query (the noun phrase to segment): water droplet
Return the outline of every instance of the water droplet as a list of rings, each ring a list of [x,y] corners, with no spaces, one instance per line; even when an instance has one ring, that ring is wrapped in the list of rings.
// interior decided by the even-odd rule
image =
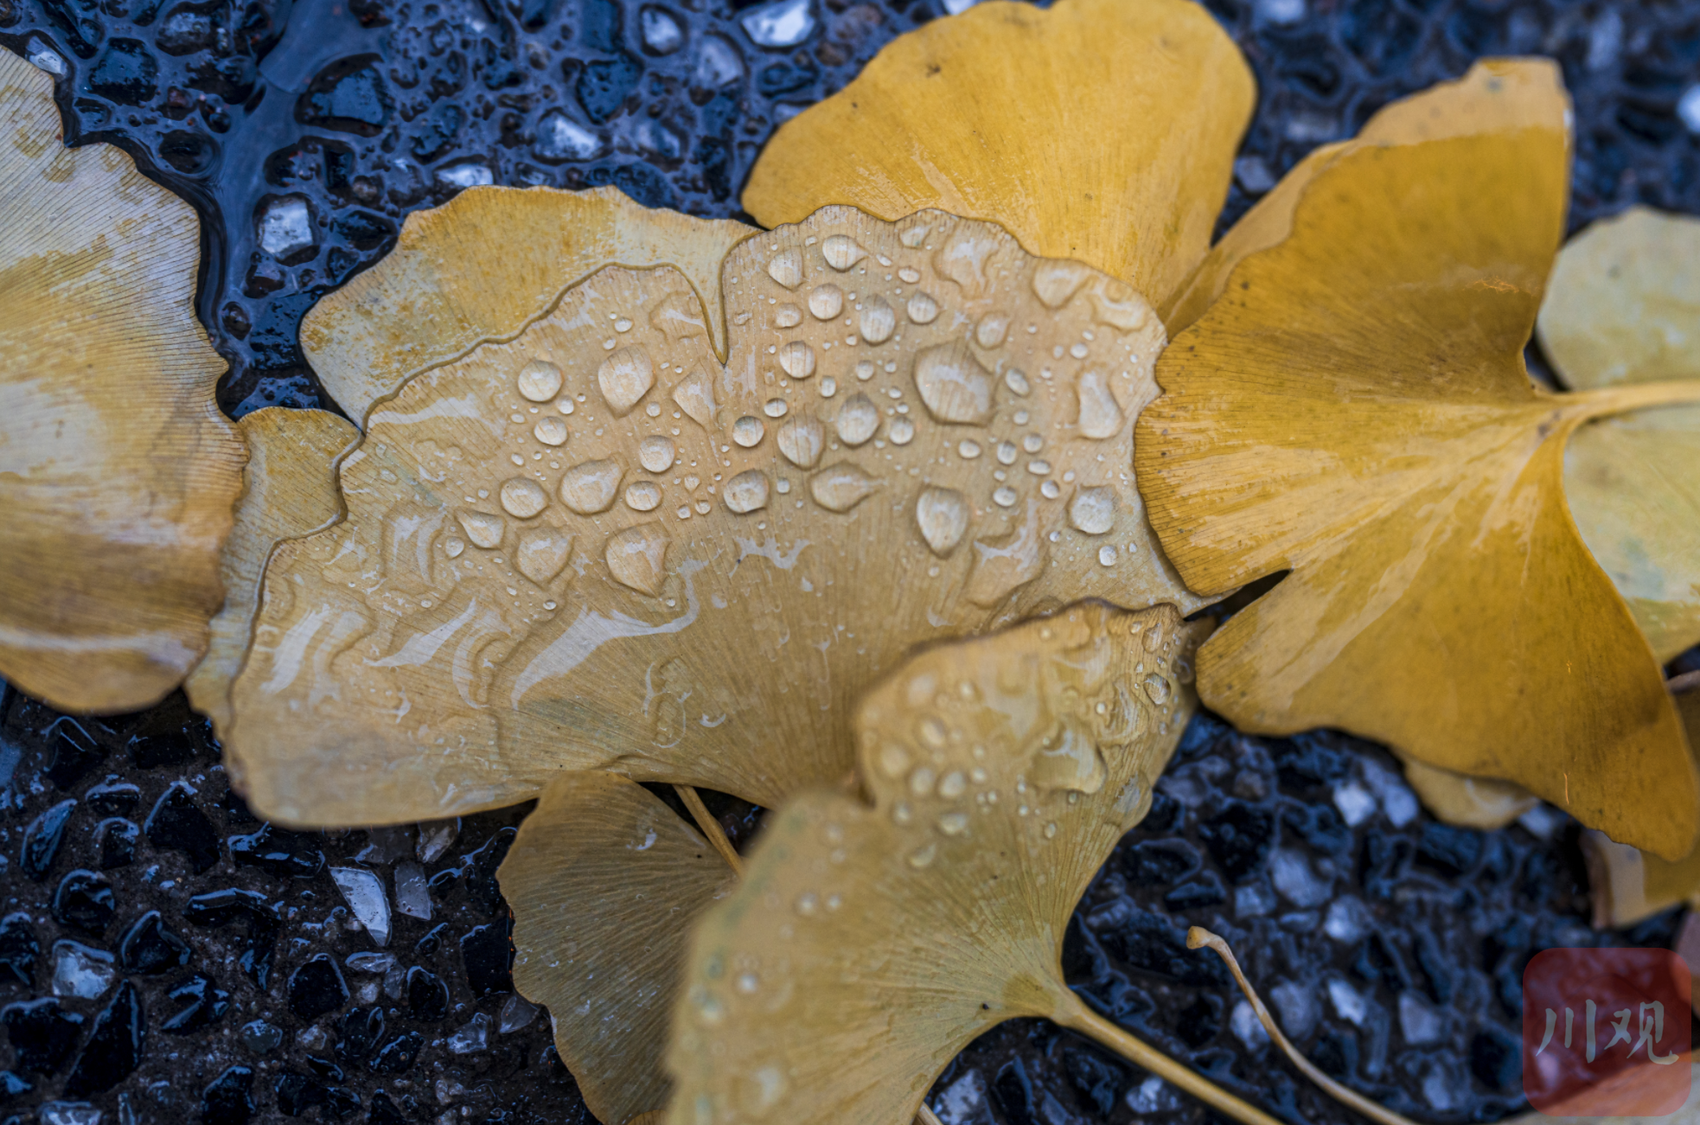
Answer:
[[[444,542],[444,552],[450,559],[457,558],[462,554],[465,548],[465,544],[462,540],[455,538],[451,538]]]
[[[854,369],[855,376],[860,381],[866,381],[872,378],[876,371],[876,366],[872,361],[864,360],[858,362]]]
[[[1170,688],[1167,680],[1159,674],[1153,673],[1146,676],[1143,682],[1144,691],[1154,705],[1161,706],[1166,704],[1170,695]]]
[[[967,782],[963,773],[958,770],[953,770],[944,775],[939,782],[938,793],[940,797],[952,800],[959,798],[966,792]]]
[[[974,459],[978,457],[982,451],[979,443],[971,440],[964,440],[959,443],[958,450],[959,456],[965,459]]]
[[[924,540],[932,552],[940,557],[947,557],[965,535],[970,517],[969,505],[961,493],[951,489],[928,487],[917,498],[915,511],[917,524]]]
[[[786,343],[779,349],[778,358],[782,369],[793,379],[806,379],[814,374],[816,367],[816,358],[814,350],[808,343],[798,340]]]
[[[1060,488],[1055,481],[1047,480],[1041,484],[1040,491],[1043,496],[1048,499],[1056,499],[1060,494]],[[1056,533],[1052,532],[1053,540],[1055,542]]]
[[[550,446],[559,446],[565,443],[569,435],[568,425],[559,417],[544,417],[539,420],[534,427],[534,436],[540,443]]]
[[[777,443],[783,455],[793,464],[804,469],[812,469],[818,462],[824,447],[824,428],[815,418],[800,416],[788,420],[778,428]]]
[[[654,482],[645,480],[634,482],[626,488],[625,501],[628,507],[638,512],[647,512],[655,509],[660,504],[662,497],[661,488]]]
[[[459,511],[455,514],[468,539],[476,546],[487,549],[493,549],[500,545],[505,533],[505,521],[499,516],[473,511]]]
[[[1093,276],[1093,271],[1081,263],[1065,260],[1043,260],[1036,264],[1032,282],[1034,292],[1049,309],[1060,309],[1071,299],[1083,284]]]
[[[574,412],[575,404],[570,396],[563,396],[556,404],[556,408],[558,412],[564,415],[570,415]]]
[[[888,432],[889,438],[893,444],[900,446],[906,445],[914,439],[915,431],[913,423],[906,418],[899,417],[891,422]]]
[[[909,786],[911,793],[917,797],[929,796],[936,781],[936,772],[929,767],[923,766],[913,771],[909,778]]]
[[[1069,517],[1073,526],[1084,534],[1099,535],[1109,532],[1113,526],[1116,507],[1116,498],[1114,490],[1108,487],[1081,488],[1072,500],[1069,507]]]
[[[919,324],[929,324],[937,318],[939,311],[936,301],[929,295],[923,292],[915,292],[909,299],[906,306],[907,315],[912,322]]]
[[[843,513],[852,509],[878,487],[879,482],[865,473],[853,463],[841,462],[814,475],[809,482],[810,492],[816,502],[829,511]]]
[[[799,251],[795,249],[788,249],[776,255],[767,265],[767,272],[773,280],[788,290],[797,288],[802,279],[802,259]]]
[[[1034,784],[1045,790],[1071,790],[1092,794],[1102,788],[1108,772],[1106,764],[1094,740],[1071,720],[1059,722],[1049,730],[1033,754],[1029,774]]]
[[[878,761],[882,772],[889,778],[894,779],[905,776],[911,764],[910,756],[905,748],[895,743],[886,743],[880,751]]]
[[[674,388],[672,398],[684,413],[706,429],[713,424],[717,407],[713,395],[711,378],[703,369],[697,368]]]
[[[894,334],[896,323],[896,315],[890,304],[882,297],[873,294],[864,300],[859,319],[859,328],[863,339],[870,344],[877,345],[883,343]]]
[[[910,267],[903,267],[898,270],[898,278],[906,284],[914,284],[918,282],[921,276],[919,272]]]
[[[835,421],[835,429],[841,441],[846,445],[853,448],[863,444],[873,437],[878,425],[879,417],[877,408],[865,394],[857,393],[845,401],[840,408]]]
[[[969,816],[963,812],[951,812],[938,817],[937,826],[940,832],[947,836],[957,836],[962,834],[967,830],[969,823]]]
[[[769,479],[762,471],[753,469],[739,473],[727,482],[723,491],[723,499],[727,508],[736,514],[745,514],[765,507],[769,497]]]
[[[1045,460],[1034,460],[1028,463],[1027,469],[1030,473],[1037,476],[1041,476],[1048,475],[1051,470],[1051,466],[1049,462]]]
[[[525,364],[518,375],[517,384],[520,394],[529,401],[540,403],[553,399],[563,385],[563,374],[560,368],[551,362],[534,359]]]
[[[773,320],[775,326],[781,329],[787,329],[794,328],[802,322],[802,312],[795,304],[785,303],[774,309]]]
[[[1009,320],[1008,316],[1001,313],[990,313],[983,317],[976,328],[975,339],[982,348],[991,349],[999,346],[1005,341]]]
[[[996,458],[1000,464],[1007,465],[1013,464],[1018,456],[1018,451],[1014,443],[1006,440],[999,443],[996,449]]]
[[[548,500],[544,489],[534,481],[522,478],[514,478],[502,483],[499,494],[501,505],[509,514],[522,519],[527,519],[537,515],[547,506]]]
[[[1069,354],[1076,359],[1085,359],[1089,353],[1089,349],[1085,343],[1077,342],[1069,347]]]
[[[747,972],[739,975],[736,981],[736,986],[741,993],[748,994],[754,994],[759,989],[759,980],[754,973]]]
[[[1022,446],[1025,452],[1032,454],[1038,453],[1043,447],[1043,438],[1037,434],[1027,434],[1022,440]]]
[[[822,253],[829,266],[841,273],[848,270],[866,256],[866,251],[849,236],[837,234],[827,237],[822,245]]]
[[[990,420],[992,409],[992,377],[962,342],[953,342],[924,349],[915,358],[914,381],[925,406],[934,418],[943,423],[984,425]]]
[[[671,468],[676,459],[676,445],[670,437],[657,435],[645,438],[639,446],[639,460],[644,469],[652,473],[662,473]]]
[[[837,383],[835,378],[831,376],[823,376],[818,386],[819,395],[824,398],[830,398],[835,395],[837,388]]]
[[[701,1024],[711,1027],[717,1026],[724,1020],[725,1012],[723,1004],[713,995],[704,990],[693,998],[698,1019]]]
[[[766,415],[771,418],[782,418],[788,413],[788,403],[782,398],[775,398],[766,401],[763,408]]]
[[[907,860],[911,866],[920,869],[928,866],[936,859],[937,847],[934,842],[929,841],[910,855]]]
[[[573,466],[564,473],[559,488],[559,494],[566,507],[580,515],[592,515],[604,511],[613,504],[624,471],[616,462],[609,460],[593,460]]]
[[[653,366],[647,352],[638,344],[613,351],[599,366],[597,380],[602,395],[616,416],[624,416],[644,397],[654,384]]]
[[[901,826],[910,824],[913,819],[912,808],[905,802],[897,802],[892,809],[893,822]]]
[[[670,539],[659,522],[650,522],[631,527],[611,537],[607,543],[604,556],[613,578],[625,585],[649,596],[658,596],[666,576],[665,562]]]
[[[1004,380],[1007,387],[1014,393],[1020,396],[1025,396],[1029,394],[1031,389],[1030,383],[1023,373],[1016,369],[1012,368],[1005,372]]]
[[[1083,436],[1097,440],[1113,437],[1120,431],[1124,423],[1124,415],[1109,387],[1106,377],[1098,371],[1087,371],[1080,376],[1076,384],[1078,403],[1078,429]]]
[[[810,293],[808,300],[809,311],[815,318],[825,321],[835,319],[842,311],[844,303],[844,293],[838,286],[829,283],[816,286]]]
[[[994,502],[1001,507],[1008,508],[1013,506],[1018,499],[1016,491],[1008,486],[1004,486],[994,490],[993,497]]]
[[[734,443],[744,448],[752,448],[761,442],[765,435],[765,423],[758,417],[747,415],[738,418],[732,428],[732,436]]]
[[[1118,553],[1115,546],[1107,544],[1099,548],[1098,557],[1099,564],[1105,567],[1112,567],[1117,563]]]
[[[1054,838],[1057,832],[1058,827],[1055,822],[1048,822],[1045,826],[1043,832],[1045,838],[1050,839]]]

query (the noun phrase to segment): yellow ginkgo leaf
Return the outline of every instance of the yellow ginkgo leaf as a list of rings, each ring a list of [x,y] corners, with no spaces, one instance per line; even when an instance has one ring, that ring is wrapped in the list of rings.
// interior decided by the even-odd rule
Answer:
[[[1279,734],[1328,725],[1388,743],[1405,757],[1450,771],[1517,783],[1615,838],[1673,858],[1688,853],[1700,824],[1700,784],[1658,663],[1621,598],[1580,537],[1565,504],[1562,455],[1572,431],[1591,418],[1700,398],[1700,382],[1639,385],[1565,396],[1533,390],[1521,358],[1563,229],[1568,155],[1567,102],[1551,62],[1490,62],[1462,85],[1410,103],[1435,122],[1455,113],[1459,126],[1339,154],[1288,201],[1287,235],[1238,261],[1216,301],[1160,358],[1161,397],[1142,414],[1134,458],[1154,528],[1190,588],[1212,594],[1290,570],[1278,585],[1228,621],[1200,653],[1200,691],[1205,703],[1247,731]],[[1482,107],[1502,98],[1518,105],[1494,114]]]
[[[667,1121],[677,1125],[723,1125],[760,1119],[799,1125],[901,1125],[912,1118],[935,1077],[975,1037],[1007,1019],[1041,1015],[1095,1037],[1221,1108],[1249,1109],[1093,1014],[1065,985],[1059,960],[1064,932],[1077,901],[1116,843],[1149,809],[1154,785],[1195,707],[1188,660],[1204,625],[1187,625],[1169,605],[1131,614],[1088,604],[989,638],[933,648],[912,659],[864,698],[854,725],[860,774],[872,805],[838,793],[807,793],[773,812],[732,894],[709,909],[695,931],[667,1058],[676,1086]],[[1241,1120],[1273,1121],[1252,1111]]]
[[[1440,820],[1454,825],[1488,831],[1504,828],[1540,803],[1538,798],[1517,784],[1491,778],[1470,776],[1431,766],[1419,761],[1408,760],[1403,763],[1405,778],[1427,809]]]
[[[1596,421],[1577,430],[1566,453],[1565,486],[1572,514],[1585,540],[1624,597],[1660,659],[1666,661],[1700,641],[1700,406],[1649,410]],[[1582,389],[1680,379],[1700,380],[1700,219],[1662,214],[1639,207],[1595,224],[1572,240],[1559,255],[1537,325],[1542,348],[1568,387]]]
[[[597,1121],[619,1125],[641,1113],[665,1108],[669,1087],[661,1062],[691,923],[733,886],[734,872],[706,841],[660,800],[639,785],[607,772],[568,772],[548,788],[521,827],[499,875],[503,893],[514,909],[515,986],[524,996],[549,1007],[560,1053]]]
[[[0,515],[0,677],[64,710],[112,712],[149,706],[178,685],[206,649],[209,620],[220,608],[219,555],[240,485],[243,445],[214,402],[214,384],[224,368],[193,312],[201,233],[191,206],[139,173],[129,155],[107,144],[65,148],[50,76],[8,51],[0,50],[0,207],[7,228],[0,242]]]
[[[961,15],[936,20],[889,43],[846,88],[784,123],[763,149],[741,201],[764,226],[798,221],[825,205],[848,204],[891,221],[926,207],[1001,223],[1033,254],[1078,260],[1128,280],[1160,306],[1204,254],[1230,182],[1233,155],[1254,107],[1254,80],[1236,47],[1204,6],[1185,0],[1061,0],[1047,10],[1008,0],[987,0]]]
[[[319,302],[304,319],[300,333],[303,350],[327,391],[350,417],[364,423],[371,407],[420,372],[457,359],[484,342],[510,339],[551,308],[565,289],[610,263],[640,268],[665,264],[678,268],[707,308],[706,322],[716,349],[724,349],[724,329],[718,301],[718,268],[728,249],[755,230],[738,222],[697,219],[674,211],[645,209],[612,186],[584,191],[482,187],[464,191],[444,206],[410,214],[395,246],[380,262]]]
[[[337,459],[357,442],[360,434],[348,421],[327,411],[269,407],[248,414],[236,423],[249,453],[232,529],[221,556],[220,575],[225,592],[224,608],[211,621],[211,640],[205,655],[183,684],[192,706],[212,719],[216,731],[222,734],[230,724],[229,690],[249,646],[253,618],[259,602],[260,585],[267,559],[278,541],[320,530],[338,519],[343,511],[334,468]]]
[[[608,768],[637,779],[699,784],[770,806],[807,782],[836,783],[852,770],[847,728],[829,721],[918,642],[972,635],[1082,598],[1199,608],[1158,552],[1131,477],[1133,417],[1158,392],[1150,374],[1164,331],[1139,293],[1082,265],[1032,258],[996,226],[925,211],[893,225],[836,207],[736,246],[721,271],[731,350],[721,365],[689,279],[674,269],[600,271],[519,334],[418,376],[371,414],[366,439],[340,470],[350,518],[325,532],[282,545],[272,558],[252,652],[233,692],[236,721],[227,745],[260,812],[293,823],[366,823],[421,819],[523,800],[562,769]]]

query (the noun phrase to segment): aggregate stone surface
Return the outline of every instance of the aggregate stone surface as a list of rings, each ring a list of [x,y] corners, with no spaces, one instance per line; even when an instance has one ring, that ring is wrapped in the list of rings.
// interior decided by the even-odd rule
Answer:
[[[178,695],[140,716],[70,718],[6,688],[0,723],[0,1125],[236,1124],[289,1117],[370,1123],[591,1121],[550,1043],[547,1017],[511,994],[509,915],[492,875],[525,807],[409,829],[295,834],[258,822],[230,790],[215,741]],[[945,0],[799,0],[802,16],[718,0],[649,4],[596,0],[0,0],[0,43],[53,71],[70,138],[115,142],[200,211],[206,236],[198,313],[230,367],[219,400],[232,416],[269,404],[332,407],[295,344],[299,319],[318,297],[385,253],[406,215],[474,184],[616,185],[643,204],[738,217],[738,190],[776,124],[848,81],[887,40],[945,12]],[[1345,1082],[1422,1121],[1489,1121],[1520,1109],[1515,1043],[1521,968],[1533,951],[1554,945],[1669,945],[1674,911],[1621,935],[1590,931],[1575,824],[1549,810],[1496,834],[1447,829],[1420,812],[1385,750],[1325,731],[1283,740],[1248,738],[1204,714],[1190,728],[1150,818],[1125,840],[1081,903],[1064,954],[1069,979],[1097,1008],[1289,1122],[1354,1121],[1272,1056],[1211,955],[1184,950],[1185,925],[1202,923],[1227,937],[1304,1051]],[[1457,0],[1210,0],[1258,74],[1260,101],[1222,222],[1230,223],[1315,145],[1348,137],[1383,103],[1463,72],[1476,56],[1533,52],[1558,58],[1577,108],[1572,230],[1635,202],[1700,214],[1700,4]],[[1014,1021],[978,1040],[943,1074],[930,1100],[945,1123],[1203,1122],[1210,1114],[1161,1083],[1042,1021]],[[758,830],[760,811],[725,797],[710,802],[740,843]],[[350,911],[355,900],[372,920],[374,885],[389,913],[386,941]]]

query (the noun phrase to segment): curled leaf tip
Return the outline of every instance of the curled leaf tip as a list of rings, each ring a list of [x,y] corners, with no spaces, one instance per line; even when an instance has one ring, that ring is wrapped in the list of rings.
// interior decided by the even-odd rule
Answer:
[[[0,542],[0,677],[66,711],[131,711],[156,702],[181,682],[208,645],[208,622],[222,603],[218,553],[231,524],[243,460],[242,442],[214,404],[214,384],[225,368],[195,317],[193,301],[201,237],[190,206],[139,173],[129,155],[107,144],[65,148],[51,77],[7,50],[0,55],[0,181],[6,185],[6,235],[0,251],[0,443],[0,502],[7,528]]]

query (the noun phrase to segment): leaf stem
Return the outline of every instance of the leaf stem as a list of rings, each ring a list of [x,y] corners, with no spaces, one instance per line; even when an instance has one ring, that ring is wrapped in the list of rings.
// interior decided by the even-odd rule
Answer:
[[[1092,1011],[1070,991],[1062,990],[1057,1011],[1051,1017],[1055,1022],[1090,1037],[1123,1057],[1245,1125],[1282,1125],[1277,1119],[1225,1090]]]
[[[1547,396],[1562,403],[1573,403],[1584,419],[1600,418],[1655,407],[1700,402],[1700,380],[1674,380],[1654,383],[1624,384]]]
[[[723,827],[716,818],[712,816],[694,786],[674,784],[674,789],[710,843],[740,879],[743,874],[743,864],[741,858],[727,837]]]
[[[1316,1067],[1293,1046],[1274,1021],[1273,1017],[1245,976],[1227,943],[1220,936],[1195,925],[1188,930],[1187,945],[1194,950],[1207,945],[1223,959],[1270,1037],[1298,1070],[1332,1097],[1379,1125],[1416,1125],[1412,1121],[1374,1102],[1330,1078]]]

